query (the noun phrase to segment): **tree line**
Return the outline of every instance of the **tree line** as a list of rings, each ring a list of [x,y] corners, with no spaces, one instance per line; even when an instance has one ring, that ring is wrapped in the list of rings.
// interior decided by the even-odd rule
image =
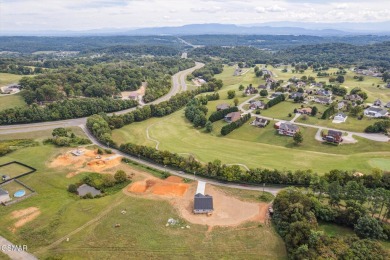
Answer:
[[[222,127],[221,130],[221,135],[225,136],[226,135],[238,128],[242,126],[244,124],[251,118],[251,114],[248,113],[248,114],[243,115],[240,119],[236,121]]]
[[[33,104],[27,107],[19,107],[7,109],[0,112],[0,125],[13,124],[20,124],[38,122],[54,121],[59,120],[76,118],[89,116],[95,114],[103,112],[108,113],[122,110],[134,107],[138,104],[136,101],[130,100],[117,100],[110,98],[86,98],[84,99],[72,99],[56,102],[43,106],[38,106],[37,104]]]

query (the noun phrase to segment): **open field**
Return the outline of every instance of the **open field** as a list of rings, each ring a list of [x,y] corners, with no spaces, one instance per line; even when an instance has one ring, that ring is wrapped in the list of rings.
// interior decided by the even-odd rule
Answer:
[[[11,177],[9,178],[13,178],[23,174],[31,171],[31,169],[19,164],[15,163],[13,163],[0,167],[0,175],[7,175]]]
[[[286,253],[282,241],[271,227],[260,227],[254,223],[248,223],[235,228],[227,227],[215,227],[208,233],[207,226],[188,223],[179,217],[176,212],[168,202],[138,198],[127,198],[98,223],[87,228],[76,236],[71,237],[69,242],[64,242],[57,247],[51,250],[50,254],[72,259],[76,258],[89,259],[106,259],[123,258],[123,253],[131,258],[142,259],[149,258],[189,259],[206,257],[210,259],[232,258],[237,259],[285,259]],[[176,226],[165,226],[169,218],[179,219],[184,224]],[[123,215],[119,212],[125,208],[128,213]],[[121,228],[114,228],[115,223],[121,223]],[[190,229],[180,227],[190,224]],[[227,235],[232,239],[226,239]]]
[[[23,76],[24,75],[19,75],[7,73],[0,73],[0,87],[6,86],[6,85],[14,83],[18,83],[19,81]]]
[[[286,253],[282,239],[276,234],[272,227],[262,226],[255,222],[248,222],[236,227],[215,227],[211,230],[205,225],[192,224],[183,219],[169,200],[151,199],[134,196],[129,196],[121,192],[98,199],[88,200],[79,199],[66,191],[68,184],[76,182],[83,177],[83,173],[67,179],[69,171],[66,167],[48,167],[57,157],[72,149],[56,148],[52,145],[40,146],[24,148],[0,158],[0,163],[15,160],[21,161],[39,170],[35,173],[19,179],[33,188],[37,191],[37,195],[10,206],[1,208],[0,215],[2,222],[0,233],[9,240],[16,244],[27,244],[30,252],[40,258],[53,257],[61,257],[73,259],[96,259],[119,258],[125,254],[130,257],[140,259],[169,257],[173,259],[181,259],[207,256],[212,259],[218,258],[273,259],[286,259]],[[137,172],[133,180],[140,180],[151,176],[139,169],[134,170],[129,166],[122,164],[111,169],[104,170],[105,173],[115,172],[116,169],[122,169],[128,172]],[[51,247],[49,245],[61,238],[67,237],[69,233],[78,229],[82,231],[70,237],[69,242],[63,242]],[[166,227],[166,223],[169,218],[179,219],[183,225]],[[118,223],[122,224],[119,229],[112,226]],[[189,229],[180,229],[184,225],[190,225]],[[236,239],[225,240],[227,235]],[[190,183],[191,187],[195,188],[196,183]],[[120,214],[124,208],[127,214]],[[93,220],[94,224],[84,225]],[[36,135],[41,140],[43,136]]]
[[[18,93],[19,94],[7,95],[1,95],[0,98],[0,111],[9,108],[18,107],[22,107],[27,106],[27,105],[21,95]]]
[[[26,139],[35,139],[38,141],[43,141],[43,140],[48,138],[52,138],[52,130],[42,130],[40,131],[34,131],[23,133],[2,134],[0,131],[0,136],[1,140]],[[69,128],[75,135],[80,137],[87,138],[87,137],[81,128],[77,127],[69,127]]]

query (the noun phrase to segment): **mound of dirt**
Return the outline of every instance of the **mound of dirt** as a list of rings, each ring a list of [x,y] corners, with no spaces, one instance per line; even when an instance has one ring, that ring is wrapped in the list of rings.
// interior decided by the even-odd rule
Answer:
[[[112,156],[106,157],[99,159],[93,160],[87,163],[88,168],[94,171],[102,171],[106,169],[114,167],[120,164],[121,162],[121,157],[117,155]]]
[[[188,188],[188,186],[187,184],[167,183],[158,183],[153,187],[152,192],[154,194],[159,195],[178,196],[180,197],[184,195],[186,192]]]
[[[11,216],[13,219],[17,219],[12,228],[10,228],[11,231],[15,233],[16,229],[23,226],[27,223],[33,220],[38,217],[41,213],[39,209],[35,207],[30,207],[22,210],[18,210],[11,212]]]
[[[146,192],[147,188],[147,184],[143,181],[137,181],[139,182],[134,182],[133,184],[128,187],[127,191],[135,193],[142,193]]]
[[[171,180],[148,179],[143,181],[134,182],[127,190],[128,192],[141,193],[146,193],[165,196],[176,196],[180,197],[184,195],[188,189],[189,184],[177,183],[180,181],[181,183],[181,178],[177,177],[178,178],[173,178],[169,177]]]

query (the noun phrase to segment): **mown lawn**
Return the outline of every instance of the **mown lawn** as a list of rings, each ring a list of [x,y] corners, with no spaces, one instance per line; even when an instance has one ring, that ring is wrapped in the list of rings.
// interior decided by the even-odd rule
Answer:
[[[180,110],[171,115],[168,119],[157,121],[153,120],[153,125],[148,129],[151,137],[160,141],[159,149],[180,153],[190,153],[194,155],[201,161],[206,162],[218,159],[227,164],[242,163],[250,167],[259,167],[296,170],[297,169],[312,169],[321,173],[334,169],[359,170],[365,172],[370,172],[373,166],[369,163],[371,159],[390,159],[388,144],[379,143],[361,139],[357,144],[334,146],[322,144],[314,139],[317,129],[307,128],[301,128],[305,138],[303,144],[298,146],[294,144],[291,137],[277,135],[272,123],[264,129],[254,127],[249,125],[250,121],[245,125],[224,137],[219,136],[218,130],[225,123],[221,121],[214,123],[214,130],[212,134],[205,133],[203,129],[196,129],[184,118],[184,111]],[[147,120],[139,123],[133,129],[133,124],[126,126],[121,129],[113,131],[114,140],[119,143],[130,141],[140,145],[149,142],[143,134],[151,123]],[[128,141],[127,137],[132,133],[138,133],[137,138],[131,137]],[[155,147],[155,142],[149,146]]]

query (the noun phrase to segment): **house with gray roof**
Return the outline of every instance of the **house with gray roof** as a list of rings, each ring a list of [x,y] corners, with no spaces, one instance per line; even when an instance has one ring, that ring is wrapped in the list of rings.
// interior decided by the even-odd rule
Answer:
[[[368,117],[371,117],[376,118],[388,116],[389,114],[387,110],[379,107],[370,107],[364,110],[364,115]]]
[[[254,121],[251,124],[251,125],[259,127],[264,127],[268,125],[269,122],[270,121],[264,118],[256,117]]]
[[[0,203],[5,203],[11,200],[10,195],[9,197],[9,192],[0,188]]]
[[[218,111],[223,110],[230,108],[230,105],[228,104],[222,103],[224,104],[220,104],[216,106],[216,110]]]
[[[379,99],[378,99],[374,101],[373,105],[376,106],[381,107],[384,103]]]
[[[250,109],[264,109],[264,108],[266,104],[264,102],[260,101],[253,101],[255,102],[251,102],[249,106]]]
[[[214,209],[213,206],[213,197],[209,195],[204,195],[200,193],[197,193],[194,197],[194,207],[193,212],[196,214],[202,214],[206,213],[207,214],[212,213]]]
[[[278,132],[280,135],[293,136],[298,132],[299,132],[299,127],[296,125],[286,122],[282,123],[281,123],[278,129]]]
[[[329,97],[317,97],[313,100],[317,103],[322,104],[328,104],[332,103],[332,99]]]

